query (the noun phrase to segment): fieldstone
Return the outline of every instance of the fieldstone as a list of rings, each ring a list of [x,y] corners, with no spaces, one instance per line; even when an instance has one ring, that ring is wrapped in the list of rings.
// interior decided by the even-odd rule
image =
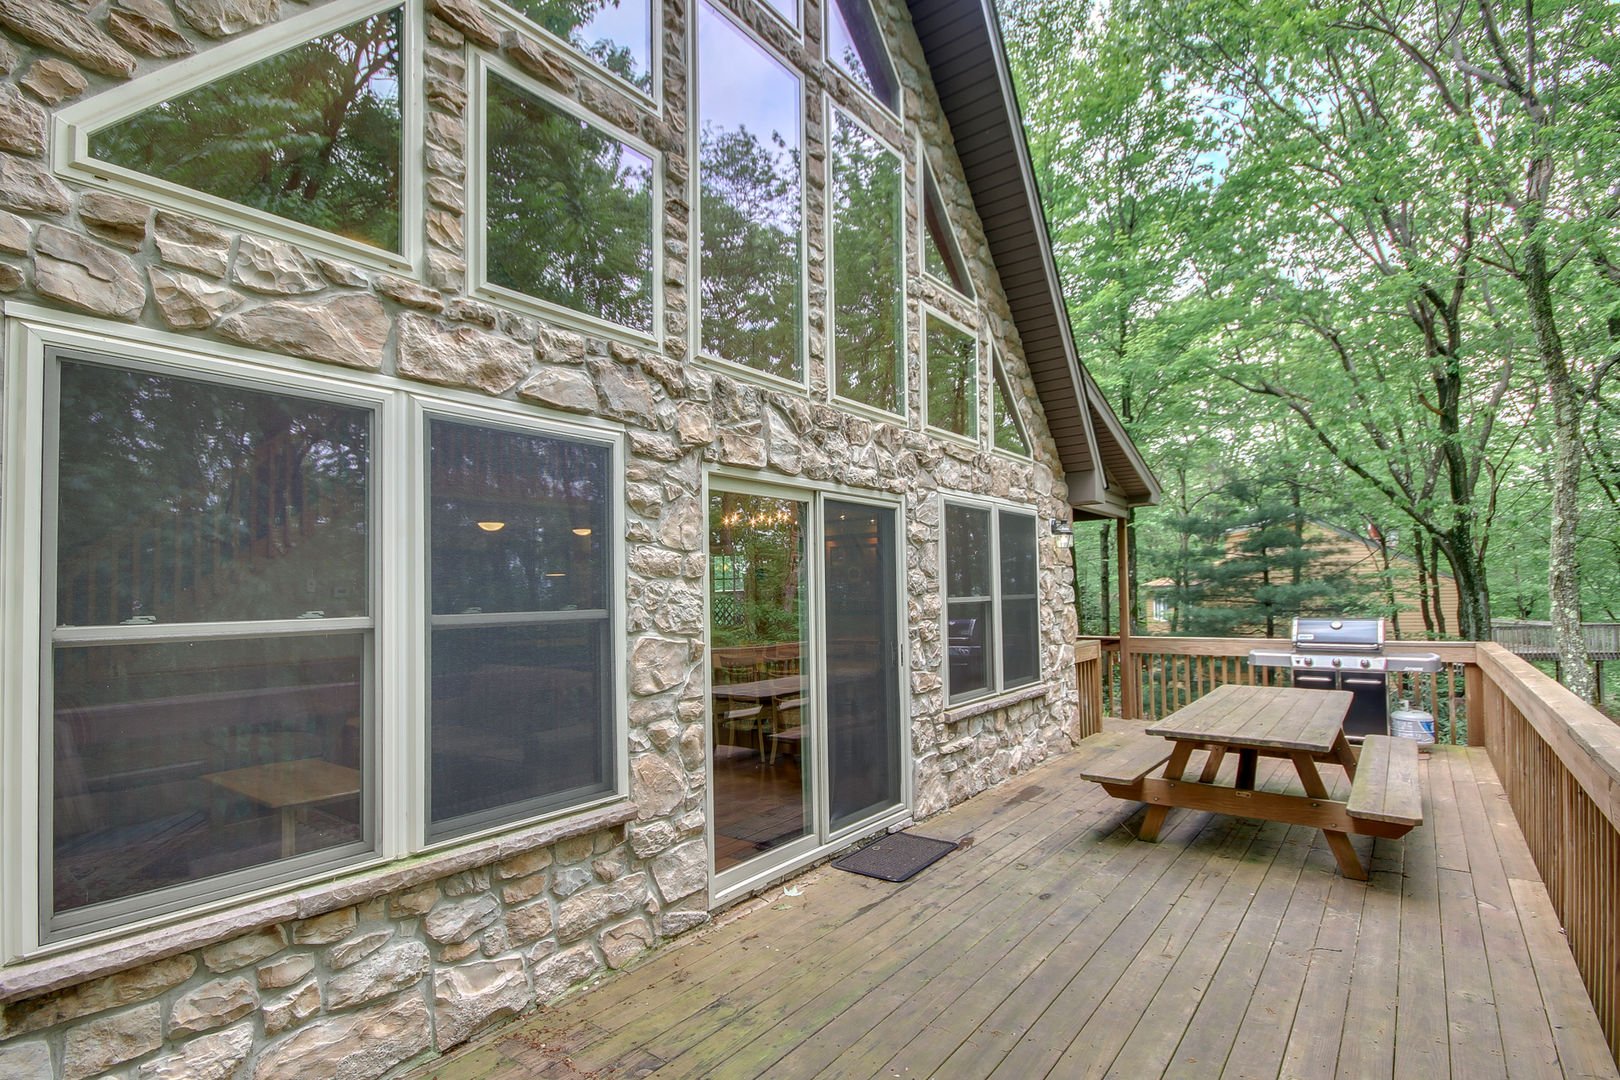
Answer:
[[[333,944],[343,939],[353,932],[357,924],[357,911],[349,906],[304,920],[293,927],[292,938],[294,944],[305,945],[322,945]]]
[[[725,464],[755,468],[764,468],[767,462],[766,444],[762,439],[730,431],[722,431],[718,434],[717,447],[719,460]]]
[[[377,292],[403,306],[434,312],[442,312],[445,307],[444,298],[437,292],[412,281],[391,275],[379,274],[372,280]]]
[[[136,60],[124,48],[84,17],[63,5],[40,3],[36,0],[0,0],[0,23],[30,42],[59,53],[97,73],[127,79],[136,71]]]
[[[465,123],[459,118],[436,112],[430,112],[424,125],[424,136],[428,144],[450,152],[459,154],[464,152],[466,134]]]
[[[431,912],[423,921],[423,931],[434,941],[441,944],[453,944],[465,941],[492,923],[501,914],[499,905],[494,896],[486,894],[461,903],[445,905]]]
[[[500,894],[502,902],[509,905],[521,903],[541,894],[545,890],[547,878],[544,874],[538,873],[527,877],[506,883],[501,887]]]
[[[659,524],[658,534],[660,542],[670,549],[681,551],[699,551],[706,543],[706,517],[703,506],[696,497],[687,495],[666,503]]]
[[[45,1041],[28,1041],[30,1042],[0,1044],[0,1077],[9,1080],[32,1080],[53,1075],[50,1050]]]
[[[495,868],[496,876],[502,879],[508,879],[532,875],[551,865],[553,857],[549,848],[537,847],[498,864]]]
[[[247,288],[272,295],[296,295],[317,292],[327,287],[317,267],[297,249],[287,243],[243,237],[239,245],[233,271],[233,280]]]
[[[464,242],[464,234],[462,220],[460,215],[441,210],[429,209],[425,217],[426,230],[429,241],[441,247],[456,251],[462,250]]]
[[[681,444],[687,447],[705,445],[713,441],[715,437],[711,414],[708,408],[699,402],[683,401],[676,406],[676,432]]]
[[[400,1063],[429,1048],[431,1027],[428,1007],[421,995],[410,994],[346,1016],[331,1016],[276,1043],[260,1053],[253,1074],[254,1080],[280,1080],[287,1077],[321,1077],[330,1080],[371,1080],[382,1075]]]
[[[554,847],[555,856],[558,861],[564,863],[574,863],[582,861],[590,856],[593,850],[594,838],[590,835],[568,837],[558,841]]]
[[[28,222],[22,218],[8,212],[0,211],[0,252],[15,254],[28,254],[31,234],[31,228]]]
[[[496,29],[481,13],[475,0],[432,0],[430,10],[460,31],[471,41],[486,48],[496,48],[500,42]]]
[[[166,263],[216,277],[224,276],[231,239],[227,233],[199,219],[161,210],[154,215],[153,226],[154,241],[160,257]]]
[[[154,267],[148,269],[154,301],[160,315],[168,326],[175,329],[199,329],[209,327],[223,315],[241,305],[241,297],[227,287],[197,276]]]
[[[604,404],[604,412],[622,419],[647,423],[652,416],[655,405],[650,385],[646,379],[638,370],[610,363],[601,365],[595,373]]]
[[[666,911],[659,915],[660,933],[666,937],[672,937],[711,922],[711,917],[706,911]]]
[[[505,914],[505,926],[509,941],[516,946],[546,938],[552,931],[554,925],[549,903],[542,900],[534,903],[508,909]]]
[[[522,959],[514,957],[495,961],[467,964],[440,971],[435,975],[435,1003],[434,1014],[438,1048],[442,1051],[466,1041],[479,1028],[502,1018],[518,1015],[534,1004],[534,996],[526,978]]]
[[[211,981],[187,993],[174,1002],[170,1010],[169,1029],[171,1037],[216,1029],[237,1020],[258,1008],[258,1002],[253,986],[245,977]]]
[[[503,52],[520,68],[550,85],[565,91],[571,91],[577,82],[577,77],[567,62],[555,52],[542,46],[527,35],[507,30],[501,35],[500,46]]]
[[[0,148],[31,156],[38,156],[44,152],[46,132],[46,114],[39,106],[25,99],[15,87],[8,83],[0,83]]]
[[[395,895],[389,898],[387,910],[389,917],[397,919],[414,917],[426,914],[439,901],[440,893],[436,882],[428,882],[418,887]]]
[[[441,965],[451,965],[459,963],[480,952],[481,946],[481,939],[476,937],[464,942],[440,947],[435,960]]]
[[[157,1001],[128,1010],[97,1018],[67,1030],[63,1043],[62,1080],[82,1080],[157,1049],[162,1045],[162,1010]]]
[[[433,287],[443,290],[453,292],[461,289],[465,279],[466,271],[465,261],[459,256],[449,252],[437,250],[430,250],[427,257],[429,282]]]
[[[632,765],[633,780],[632,797],[637,805],[640,818],[645,819],[665,816],[680,806],[685,796],[685,782],[683,773],[657,754],[646,754],[637,758]]]
[[[66,188],[52,177],[48,171],[35,162],[7,154],[0,154],[0,208],[31,214],[64,214],[70,206],[70,197]]]
[[[314,961],[310,956],[302,954],[293,954],[258,968],[256,974],[258,984],[261,989],[278,989],[293,985],[308,976],[314,969]]]
[[[671,846],[677,840],[677,832],[668,821],[653,821],[643,825],[632,826],[627,832],[631,849],[638,858],[647,859],[657,855]]]
[[[332,970],[343,970],[377,951],[393,937],[393,930],[384,929],[371,932],[339,943],[331,947],[327,954],[327,961]]]
[[[180,1051],[141,1065],[137,1073],[140,1080],[224,1080],[233,1076],[246,1059],[252,1047],[254,1036],[252,1023],[243,1023],[220,1032],[195,1039],[183,1046]]]
[[[166,6],[156,0],[114,0],[108,14],[108,28],[111,36],[130,49],[158,58],[169,58],[189,55],[194,49],[175,23]]]
[[[358,368],[375,370],[381,368],[383,349],[389,333],[389,320],[380,302],[368,295],[346,294],[319,301],[298,302],[290,301],[273,302],[227,316],[218,325],[218,332],[229,339],[268,350]]]
[[[80,94],[87,88],[88,82],[76,68],[60,60],[48,58],[36,61],[19,79],[20,85],[48,105],[54,105]]]
[[[691,841],[672,849],[652,861],[650,869],[662,897],[669,904],[691,895],[707,886],[707,855],[703,841]]]
[[[444,895],[448,897],[458,897],[472,895],[488,891],[490,884],[490,875],[488,867],[479,867],[457,873],[440,880],[439,884]]]
[[[10,1003],[4,1006],[3,1020],[0,1024],[0,1037],[9,1038],[24,1033],[54,1026],[65,1021],[150,999],[186,981],[196,970],[196,961],[191,955],[182,954],[80,984],[59,992]]]
[[[280,9],[279,0],[176,0],[176,6],[182,18],[195,29],[208,36],[216,38],[228,37],[250,28],[272,21],[279,16]]]
[[[598,403],[595,386],[589,375],[577,368],[559,367],[544,367],[535,373],[518,391],[519,396],[560,410],[579,413],[595,413]]]
[[[401,941],[372,955],[351,967],[328,978],[326,986],[326,1005],[328,1010],[336,1010],[373,1001],[419,982],[429,973],[430,959],[426,945],[418,941]]]
[[[301,1023],[317,1013],[321,1005],[321,992],[315,979],[310,979],[294,992],[281,1000],[265,1004],[261,1012],[265,1036],[273,1036]]]
[[[272,925],[227,941],[204,948],[202,955],[204,966],[216,974],[235,970],[271,956],[287,946],[287,935],[280,925]]]
[[[609,967],[616,970],[624,967],[639,955],[652,947],[655,941],[655,936],[650,926],[640,919],[609,930],[602,934],[600,942],[603,955]]]
[[[590,885],[594,880],[592,873],[581,865],[554,870],[552,882],[552,892],[559,897],[567,897]]]
[[[17,267],[7,264],[0,264],[0,292],[10,293],[20,289],[25,281],[24,273]]]
[[[335,285],[359,288],[367,287],[368,279],[360,269],[351,264],[321,255],[311,255],[312,260],[330,282]]]
[[[529,365],[530,350],[511,338],[466,326],[448,326],[430,318],[408,313],[401,316],[398,325],[398,371],[402,375],[442,385],[471,386],[493,394],[503,393],[519,382]]]
[[[0,75],[10,73],[16,66],[19,61],[19,57],[15,50],[5,40],[0,40]]]
[[[636,874],[615,883],[583,891],[564,901],[557,907],[556,932],[559,941],[564,943],[579,939],[605,923],[625,915],[636,909],[645,894],[645,875]]]
[[[548,1002],[564,993],[571,987],[589,978],[599,970],[599,964],[589,944],[584,944],[555,954],[535,965],[533,975],[537,1001]]]
[[[689,648],[686,642],[655,637],[643,637],[634,644],[631,653],[631,692],[638,695],[648,695],[661,692],[684,682],[689,665]]]
[[[140,247],[146,237],[148,206],[136,199],[110,193],[90,191],[83,194],[79,201],[79,216],[93,234],[132,250]]]
[[[427,192],[429,201],[436,205],[452,210],[460,209],[465,203],[465,193],[462,185],[442,177],[430,177],[427,184]]]
[[[41,225],[35,239],[34,276],[35,289],[42,295],[90,312],[125,320],[135,320],[145,306],[146,292],[144,279],[130,258],[53,225]]]

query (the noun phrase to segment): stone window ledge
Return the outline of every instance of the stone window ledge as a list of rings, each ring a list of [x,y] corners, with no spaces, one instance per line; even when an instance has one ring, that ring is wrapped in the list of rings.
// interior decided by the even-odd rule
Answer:
[[[943,718],[946,724],[958,723],[983,714],[1024,702],[1047,696],[1051,688],[1048,683],[1038,683],[988,698],[975,700],[953,708],[947,709]]]
[[[368,866],[339,878],[304,887],[294,893],[251,902],[176,923],[36,958],[0,969],[0,1003],[41,994],[220,942],[278,923],[306,919],[468,870],[504,861],[563,840],[604,830],[634,820],[638,814],[635,804],[624,799],[581,814],[439,852]]]

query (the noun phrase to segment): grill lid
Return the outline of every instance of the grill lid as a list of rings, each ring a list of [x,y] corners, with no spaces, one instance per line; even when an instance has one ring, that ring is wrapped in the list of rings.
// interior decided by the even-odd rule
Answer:
[[[1293,622],[1292,636],[1294,648],[1299,651],[1379,652],[1384,644],[1384,621],[1380,619],[1296,618]]]

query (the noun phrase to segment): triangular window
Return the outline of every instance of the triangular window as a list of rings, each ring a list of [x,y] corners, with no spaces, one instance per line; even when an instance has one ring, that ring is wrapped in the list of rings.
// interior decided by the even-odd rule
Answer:
[[[995,393],[992,421],[994,446],[1004,451],[1026,457],[1030,455],[1029,442],[1022,425],[1006,375],[1001,357],[998,352],[993,358],[993,370]]]
[[[124,170],[276,216],[390,252],[403,252],[401,229],[403,7],[371,15],[94,128],[87,135],[90,157]]]
[[[951,228],[931,165],[924,158],[923,165],[924,199],[924,270],[934,279],[968,297],[975,295],[954,232]]]
[[[646,93],[651,93],[653,85],[653,0],[546,0],[504,0],[507,4],[545,29],[568,41],[598,64]]]
[[[831,0],[827,5],[826,49],[829,61],[841,68],[858,84],[892,112],[898,114],[900,104],[898,79],[869,0]]]

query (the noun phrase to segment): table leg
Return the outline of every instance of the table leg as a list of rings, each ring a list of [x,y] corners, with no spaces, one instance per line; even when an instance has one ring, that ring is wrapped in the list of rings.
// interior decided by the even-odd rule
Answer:
[[[1251,749],[1239,749],[1239,761],[1235,783],[1236,789],[1250,791],[1254,790],[1256,780],[1258,753]]]
[[[1341,730],[1336,738],[1330,753],[1346,772],[1347,778],[1353,782],[1355,778],[1357,765],[1357,756]]]
[[[1323,833],[1343,875],[1348,879],[1366,881],[1368,876],[1346,833],[1334,830],[1322,829]],[[1290,756],[1307,794],[1311,798],[1329,802],[1329,795],[1311,754],[1302,752],[1293,752]],[[1342,734],[1337,741],[1344,743]]]
[[[296,854],[296,806],[286,806],[281,809],[281,854],[283,858],[291,857]]]
[[[1207,784],[1212,783],[1216,780],[1220,766],[1223,762],[1226,751],[1225,745],[1211,745],[1207,750],[1208,755],[1203,769],[1199,777],[1199,782]]]
[[[1182,780],[1194,746],[1192,742],[1177,740],[1174,745],[1172,752],[1162,775],[1168,780]],[[1169,810],[1167,806],[1155,804],[1149,807],[1139,833],[1139,839],[1150,842],[1156,841]]]

